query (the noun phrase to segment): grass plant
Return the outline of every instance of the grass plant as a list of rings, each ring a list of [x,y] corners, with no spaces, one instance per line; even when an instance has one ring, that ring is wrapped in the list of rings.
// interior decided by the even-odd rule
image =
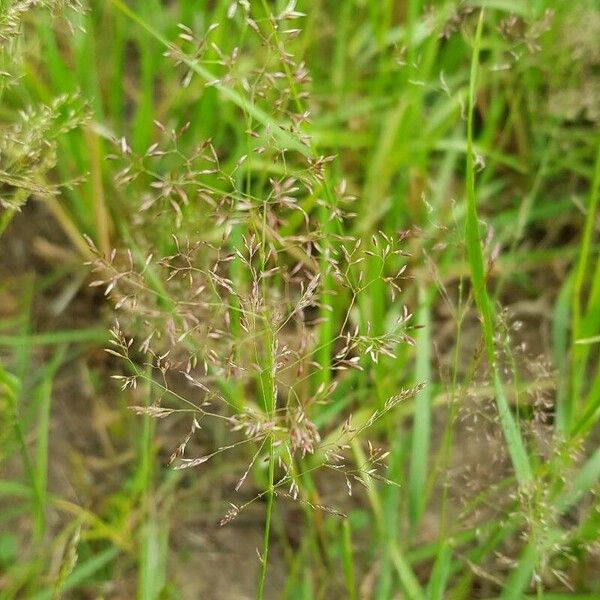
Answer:
[[[72,597],[358,599],[592,599],[600,594],[599,562],[600,276],[598,225],[600,190],[600,9],[594,0],[284,1],[0,0],[0,599]]]

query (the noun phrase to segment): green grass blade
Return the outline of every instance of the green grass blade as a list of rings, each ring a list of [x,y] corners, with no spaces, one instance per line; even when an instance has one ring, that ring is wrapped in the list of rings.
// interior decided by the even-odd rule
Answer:
[[[569,489],[564,492],[557,498],[556,503],[557,508],[562,512],[564,512],[577,503],[584,494],[594,488],[600,478],[600,449],[597,449],[591,457],[586,462],[573,479]]]
[[[466,241],[473,292],[482,323],[483,334],[488,360],[493,372],[494,386],[499,417],[517,479],[522,486],[532,481],[532,472],[521,435],[510,409],[504,390],[495,354],[494,331],[494,320],[490,298],[487,291],[482,244],[480,235],[475,186],[475,170],[473,144],[473,128],[475,97],[477,82],[477,77],[483,25],[483,9],[479,16],[472,58],[469,89],[467,133],[466,184],[466,202],[467,206],[466,225]]]
[[[530,583],[532,573],[537,563],[538,557],[537,547],[533,544],[528,544],[523,551],[517,566],[512,571],[505,585],[501,600],[521,600],[525,589]]]
[[[558,382],[556,412],[556,430],[562,437],[566,437],[568,430],[569,397],[568,382],[568,372],[567,368],[568,358],[570,315],[570,302],[571,296],[572,278],[568,278],[562,286],[555,304],[552,327],[552,333],[554,364],[558,371]]]
[[[153,516],[149,516],[142,529],[140,552],[140,562],[138,578],[138,600],[158,600],[164,587],[166,579],[166,569],[167,531],[165,527],[160,525]]]
[[[433,567],[431,575],[426,592],[426,600],[444,600],[445,593],[449,578],[452,555],[452,548],[450,544],[444,543],[441,547]]]
[[[410,459],[409,496],[409,520],[411,533],[414,535],[425,508],[427,497],[425,486],[429,458],[431,410],[431,386],[428,385],[416,396]],[[415,383],[431,382],[431,335],[430,296],[421,284],[419,288],[419,306],[417,321],[421,327],[418,331],[416,338],[416,350]]]
[[[49,442],[50,416],[53,382],[56,372],[63,362],[66,348],[59,349],[44,369],[41,381],[34,393],[34,399],[39,396],[38,420],[37,427],[36,458],[34,470],[35,476],[35,485],[37,490],[35,535],[37,542],[41,541],[44,534],[46,518],[47,490],[47,475],[49,452]]]
[[[574,269],[572,292],[572,324],[571,329],[572,337],[571,360],[572,383],[570,391],[570,402],[568,406],[568,423],[572,426],[579,410],[586,410],[587,406],[582,406],[582,396],[587,373],[587,366],[590,349],[588,345],[577,344],[579,339],[591,337],[597,334],[597,317],[591,321],[591,325],[586,313],[597,315],[600,306],[586,306],[583,297],[587,280],[587,273],[592,251],[592,242],[598,206],[600,199],[600,144],[598,144],[594,170],[589,195],[587,210],[577,263]],[[598,286],[593,284],[592,291]],[[595,273],[600,274],[597,267]],[[595,298],[593,292],[590,298]],[[583,328],[587,323],[589,328]]]
[[[356,586],[354,570],[351,527],[349,520],[345,519],[342,526],[343,528],[342,555],[345,584],[349,600],[356,600]]]

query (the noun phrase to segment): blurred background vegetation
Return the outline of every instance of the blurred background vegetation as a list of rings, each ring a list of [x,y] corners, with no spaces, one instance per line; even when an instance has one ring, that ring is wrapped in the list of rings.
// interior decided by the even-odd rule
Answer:
[[[347,519],[283,500],[275,505],[266,598],[593,599],[600,595],[600,540],[598,422],[600,415],[600,274],[597,206],[600,186],[600,10],[595,0],[481,0],[472,2],[407,0],[299,0],[293,8],[286,2],[250,1],[250,14],[260,29],[269,27],[269,13],[299,11],[278,43],[308,70],[300,102],[311,118],[302,126],[316,155],[336,155],[324,175],[333,188],[344,180],[356,214],[343,233],[371,242],[372,234],[406,235],[407,269],[400,298],[393,300],[376,284],[360,307],[360,314],[383,332],[405,303],[414,314],[416,345],[400,345],[396,354],[360,371],[334,374],[340,385],[316,421],[327,431],[344,410],[365,411],[411,385],[426,381],[427,386],[380,422],[369,435],[390,453],[385,476],[400,485],[370,484],[348,497],[345,488],[316,475],[320,500],[347,513]],[[174,181],[194,146],[210,138],[224,170],[232,171],[247,152],[249,106],[260,106],[279,122],[287,115],[271,97],[255,98],[233,83],[234,98],[206,75],[222,77],[232,54],[240,78],[270,61],[269,49],[247,25],[245,4],[227,1],[92,0],[88,2],[0,0],[0,233],[0,598],[252,598],[255,594],[264,512],[261,501],[224,528],[217,527],[251,454],[223,456],[197,470],[174,471],[164,465],[189,428],[188,421],[134,415],[127,407],[149,403],[150,388],[124,389],[111,376],[123,372],[121,363],[105,352],[114,311],[99,288],[91,287],[89,237],[103,255],[124,247],[170,255],[174,234],[211,240],[198,203],[169,199],[162,218],[145,218],[154,179]],[[168,131],[185,127],[175,142],[181,155],[157,163],[158,174],[140,166],[141,156]],[[256,196],[280,167],[266,157],[254,159],[248,173]],[[315,195],[299,199],[309,220],[324,220]],[[223,445],[224,430],[202,430],[201,446]],[[303,227],[303,215],[288,219],[280,235],[292,236]],[[256,491],[267,484],[260,464],[250,475]],[[344,303],[335,301],[330,321],[344,322]],[[219,186],[218,177],[206,174],[207,185]]]

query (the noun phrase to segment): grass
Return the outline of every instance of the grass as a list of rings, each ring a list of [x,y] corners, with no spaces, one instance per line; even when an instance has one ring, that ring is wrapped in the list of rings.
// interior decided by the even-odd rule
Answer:
[[[279,2],[212,3],[137,1],[44,2],[35,7],[9,0],[0,2],[0,122],[4,133],[0,149],[0,599],[114,596],[153,599],[198,597],[435,599],[595,598],[600,592],[597,557],[600,456],[596,448],[600,413],[600,280],[598,226],[600,151],[597,98],[600,13],[595,1],[537,0],[393,1]],[[403,306],[414,314],[405,327]]]
[[[517,425],[509,408],[497,362],[494,338],[494,318],[492,306],[486,287],[484,263],[476,204],[475,181],[475,158],[473,148],[473,125],[476,85],[484,11],[481,9],[475,36],[469,83],[467,124],[466,187],[466,213],[465,236],[473,293],[482,324],[484,342],[488,360],[491,366],[499,418],[517,480],[521,486],[526,486],[532,480],[532,472],[522,438]]]

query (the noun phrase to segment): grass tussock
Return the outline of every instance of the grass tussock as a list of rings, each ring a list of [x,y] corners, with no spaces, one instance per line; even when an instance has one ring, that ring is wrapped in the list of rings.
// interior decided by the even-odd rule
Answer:
[[[598,594],[598,510],[600,387],[597,346],[600,339],[597,210],[600,192],[600,142],[594,85],[600,63],[599,12],[594,2],[341,2],[215,1],[199,8],[193,2],[26,2],[0,1],[0,192],[0,464],[0,598],[300,598],[447,599],[595,598]]]

